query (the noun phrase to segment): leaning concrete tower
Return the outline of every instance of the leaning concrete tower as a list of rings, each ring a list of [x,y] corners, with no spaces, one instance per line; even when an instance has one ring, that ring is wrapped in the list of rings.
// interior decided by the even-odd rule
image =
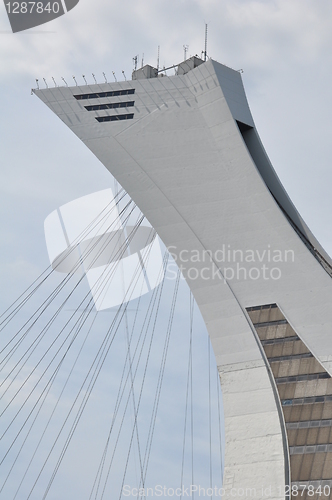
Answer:
[[[87,146],[123,186],[155,229],[176,260],[193,293],[205,321],[215,353],[224,399],[226,447],[224,485],[227,498],[234,498],[234,491],[249,491],[251,498],[286,498],[290,487],[304,489],[302,498],[319,498],[319,490],[328,497],[332,483],[332,262],[299,215],[280,182],[260,141],[246,98],[240,73],[211,59],[205,62],[194,56],[178,65],[175,76],[168,76],[149,65],[135,71],[131,81],[38,90],[34,91]]]

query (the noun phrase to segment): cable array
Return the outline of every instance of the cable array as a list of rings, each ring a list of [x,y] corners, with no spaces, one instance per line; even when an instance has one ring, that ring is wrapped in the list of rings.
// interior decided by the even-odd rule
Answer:
[[[165,484],[182,486],[186,480],[191,484],[200,477],[195,467],[201,460],[195,453],[208,454],[207,488],[219,470],[218,483],[221,487],[222,461],[222,436],[220,387],[218,381],[212,396],[210,344],[208,339],[208,377],[202,377],[202,339],[206,337],[193,297],[188,291],[178,270],[175,280],[166,279],[170,256],[165,250],[159,272],[159,285],[143,296],[142,288],[137,299],[131,300],[135,287],[143,286],[142,273],[151,259],[151,244],[156,236],[152,228],[146,233],[146,246],[142,245],[139,262],[132,273],[129,285],[121,293],[123,299],[117,308],[97,312],[94,302],[104,296],[118,270],[123,270],[123,262],[144,219],[126,193],[120,188],[114,199],[80,234],[56,263],[44,270],[0,317],[1,344],[0,349],[0,439],[1,445],[0,468],[0,498],[15,499],[48,498],[68,483],[67,469],[82,477],[82,491],[89,500],[108,499],[110,491],[121,500],[125,486],[136,486],[137,497],[146,497],[145,491],[159,474],[158,464],[169,459],[179,473],[165,477]],[[92,290],[88,289],[84,271],[88,262],[92,269],[104,251],[110,248],[112,252]],[[181,439],[171,437],[172,407],[174,401],[178,420],[183,415],[182,431],[175,430],[173,435],[183,434]],[[69,271],[64,277],[55,271],[66,258],[79,254]],[[81,476],[78,467],[85,467],[79,452],[85,442],[92,451],[85,456],[90,466]],[[208,396],[208,401],[196,414],[202,393]],[[188,367],[177,359],[181,352],[186,353]],[[187,313],[183,314],[183,297],[189,295]],[[117,227],[124,227],[126,237],[119,239]],[[95,443],[87,440],[88,434],[95,435]],[[198,377],[194,370],[198,355]],[[214,446],[212,435],[218,440],[218,446]],[[74,459],[78,460],[77,467],[72,466]],[[171,441],[176,450],[169,448]],[[194,352],[197,343],[197,357]],[[196,386],[200,392],[197,398]]]

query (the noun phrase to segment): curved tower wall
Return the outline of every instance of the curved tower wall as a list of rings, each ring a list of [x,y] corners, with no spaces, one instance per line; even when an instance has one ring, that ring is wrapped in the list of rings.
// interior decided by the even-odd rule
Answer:
[[[226,442],[224,486],[230,499],[232,488],[255,488],[257,493],[251,498],[261,498],[261,487],[272,488],[270,498],[285,498],[284,487],[289,481],[289,451],[282,407],[270,364],[257,331],[251,319],[251,308],[275,304],[304,344],[330,375],[332,368],[332,308],[332,282],[329,273],[329,259],[308,230],[282,187],[260,143],[246,99],[240,74],[210,59],[181,76],[148,78],[107,84],[39,90],[35,92],[73,131],[105,165],[130,195],[156,230],[179,264],[204,318],[212,343],[220,375],[224,401]]]

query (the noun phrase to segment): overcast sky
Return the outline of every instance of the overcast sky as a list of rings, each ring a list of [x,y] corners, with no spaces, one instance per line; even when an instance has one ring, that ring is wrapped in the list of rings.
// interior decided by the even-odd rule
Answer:
[[[43,26],[12,35],[4,7],[0,9],[1,153],[1,214],[2,242],[1,277],[11,290],[13,280],[24,273],[34,276],[35,266],[47,264],[46,255],[39,255],[38,262],[30,258],[37,252],[32,243],[38,240],[41,253],[43,236],[42,220],[60,204],[106,186],[110,177],[103,167],[84,146],[29,90],[36,85],[35,78],[43,86],[43,77],[51,85],[53,76],[58,85],[62,83],[61,76],[70,84],[73,76],[83,83],[82,74],[93,84],[93,72],[98,81],[103,81],[103,72],[112,81],[112,70],[120,80],[123,70],[129,79],[133,68],[132,58],[137,55],[147,63],[156,64],[159,44],[161,65],[169,66],[183,59],[183,44],[189,45],[188,55],[201,53],[204,47],[204,22],[208,22],[208,55],[218,61],[244,71],[243,78],[251,110],[264,145],[277,172],[300,213],[328,252],[332,253],[330,222],[332,199],[330,195],[331,175],[331,99],[330,95],[332,40],[332,3],[328,0],[166,0],[124,0],[120,2],[80,0],[79,4],[67,14]]]
[[[156,64],[159,44],[161,64],[167,66],[179,62],[183,56],[183,44],[189,45],[188,54],[200,54],[204,47],[204,22],[208,22],[208,56],[237,69],[244,69],[243,78],[250,106],[261,138],[277,172],[297,207],[315,234],[331,254],[332,248],[330,225],[331,202],[330,189],[330,163],[332,144],[330,133],[331,99],[329,95],[331,74],[332,4],[328,0],[256,1],[245,0],[137,1],[125,0],[121,2],[80,0],[79,4],[67,14],[43,26],[17,34],[11,34],[4,7],[0,9],[1,93],[1,202],[5,204],[2,211],[13,226],[14,218],[21,210],[39,212],[42,219],[60,202],[64,202],[103,186],[107,181],[108,175],[91,154],[35,96],[30,96],[30,89],[36,85],[35,78],[44,86],[43,77],[51,85],[53,76],[59,85],[62,77],[69,83],[73,83],[72,76],[81,82],[83,73],[92,84],[94,72],[98,81],[103,81],[102,72],[111,80],[113,70],[120,80],[122,69],[129,79],[133,67],[132,58],[137,54],[150,64]]]
[[[4,6],[0,4],[1,164],[0,176],[1,230],[0,250],[1,310],[10,303],[48,264],[42,224],[47,215],[59,206],[78,197],[111,186],[109,173],[79,140],[37,97],[29,94],[38,77],[40,87],[44,86],[43,77],[51,87],[53,77],[58,85],[63,83],[61,77],[73,85],[73,74],[83,84],[82,73],[91,84],[95,73],[98,83],[103,81],[103,71],[111,81],[113,70],[119,81],[123,72],[129,80],[133,67],[132,57],[139,55],[139,65],[143,54],[145,63],[156,65],[159,45],[161,65],[169,66],[183,60],[183,44],[189,45],[188,55],[200,54],[204,47],[204,22],[208,23],[208,56],[235,69],[243,69],[243,79],[250,107],[261,139],[276,171],[300,213],[327,252],[332,256],[331,212],[332,156],[331,124],[332,104],[331,93],[332,59],[332,4],[330,0],[182,0],[80,0],[79,4],[67,14],[45,25],[12,35]]]

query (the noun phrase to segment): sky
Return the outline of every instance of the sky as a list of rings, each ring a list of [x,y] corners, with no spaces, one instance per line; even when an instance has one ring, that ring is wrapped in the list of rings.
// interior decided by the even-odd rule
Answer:
[[[16,34],[12,34],[4,6],[0,5],[1,165],[0,170],[0,250],[1,310],[5,309],[49,264],[42,225],[48,214],[64,203],[112,185],[110,175],[95,157],[31,91],[38,79],[40,87],[44,87],[43,77],[49,86],[63,83],[62,78],[71,86],[74,77],[83,84],[83,76],[92,84],[94,74],[98,82],[104,81],[103,71],[111,82],[114,73],[118,80],[131,77],[135,55],[148,64],[157,65],[158,45],[160,49],[160,65],[168,67],[183,60],[184,45],[188,45],[188,56],[201,53],[204,48],[205,23],[208,23],[208,56],[235,69],[241,69],[248,100],[261,139],[277,173],[298,210],[314,234],[328,253],[332,256],[332,239],[331,228],[332,198],[330,192],[332,177],[331,161],[332,153],[331,126],[332,102],[330,94],[332,46],[332,4],[329,0],[124,0],[117,2],[110,0],[80,0],[79,4],[67,14],[47,24]]]
[[[188,55],[200,54],[204,47],[204,22],[208,23],[208,56],[235,69],[243,69],[243,79],[250,107],[261,139],[276,171],[303,218],[326,250],[332,254],[332,240],[330,228],[331,199],[330,192],[330,163],[332,143],[330,139],[331,100],[329,96],[331,71],[332,5],[328,0],[257,1],[225,0],[125,1],[121,2],[81,0],[77,6],[67,14],[43,26],[15,34],[11,33],[5,9],[0,9],[1,156],[1,280],[6,282],[5,300],[15,297],[14,281],[27,274],[27,281],[48,262],[46,254],[37,256],[33,244],[38,241],[39,249],[43,246],[43,220],[56,207],[75,198],[108,186],[109,174],[85,147],[30,91],[38,78],[40,87],[44,86],[43,77],[51,86],[53,77],[59,86],[63,78],[70,84],[74,75],[80,83],[83,74],[93,84],[92,72],[98,81],[104,81],[103,72],[112,81],[112,71],[120,81],[123,71],[129,80],[133,66],[133,56],[139,55],[139,65],[144,52],[144,62],[155,65],[160,45],[160,64],[167,67],[183,59],[183,45],[189,45]]]

